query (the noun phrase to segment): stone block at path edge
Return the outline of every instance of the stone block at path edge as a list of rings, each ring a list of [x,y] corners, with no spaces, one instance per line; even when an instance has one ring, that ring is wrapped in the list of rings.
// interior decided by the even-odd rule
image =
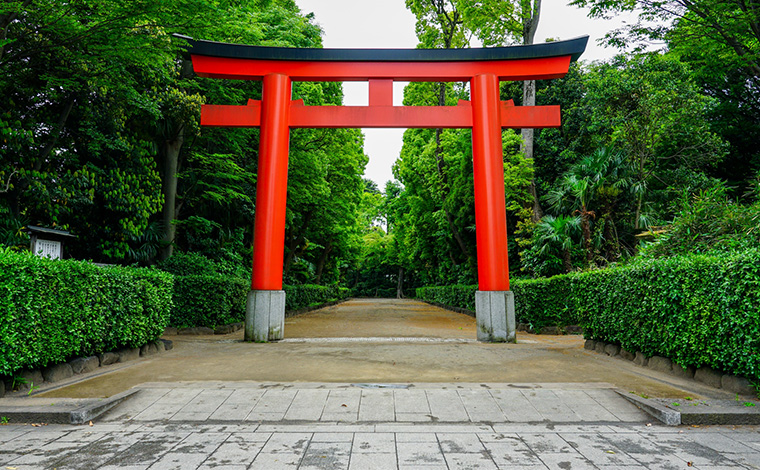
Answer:
[[[72,377],[74,373],[71,366],[67,363],[63,363],[50,366],[42,370],[42,375],[46,382],[58,382]]]
[[[606,344],[604,348],[604,352],[609,356],[610,356],[614,357],[618,355],[620,351],[620,346],[616,344],[613,344],[609,343],[611,344]]]
[[[620,352],[620,356],[625,359],[631,361],[635,360],[635,354],[623,348],[621,348]]]
[[[697,381],[716,388],[720,388],[723,374],[709,367],[700,367],[695,373],[694,379]]]
[[[647,359],[646,355],[639,351],[636,351],[634,359],[634,363],[641,366],[647,366],[648,362],[648,357]]]
[[[118,351],[119,358],[117,362],[122,363],[138,359],[140,355],[140,348],[125,348]]]
[[[652,356],[648,361],[648,366],[649,368],[657,371],[669,373],[672,371],[673,365],[671,360],[667,358],[658,356]]]
[[[746,378],[726,374],[721,377],[721,387],[730,392],[748,396],[755,396],[756,392],[755,389]]]
[[[692,367],[687,367],[685,368],[675,363],[673,363],[672,371],[673,375],[678,377],[692,379],[694,378],[695,372]]]
[[[162,339],[158,340],[160,341],[164,344],[164,348],[167,352],[168,351],[173,349],[173,342],[170,340]]]
[[[591,339],[587,339],[584,344],[584,349],[592,351],[596,350],[595,349],[595,344],[596,344],[595,340]]]
[[[155,343],[147,343],[140,348],[140,356],[148,356],[153,355],[158,353],[158,348]]]
[[[76,374],[82,374],[91,372],[95,370],[99,367],[100,363],[98,357],[94,356],[88,357],[82,357],[71,360],[69,363],[75,375]]]
[[[18,390],[22,391],[26,391],[30,390],[32,386],[37,387],[44,382],[44,379],[41,371],[37,370],[23,370],[16,374],[15,373],[15,378],[18,379],[17,384]]]
[[[600,354],[605,352],[605,349],[606,343],[602,341],[597,341],[595,344],[595,351]]]
[[[160,353],[165,351],[166,350],[165,343],[161,340],[156,340],[154,343],[158,352]]]
[[[119,354],[115,352],[106,352],[98,355],[98,358],[101,366],[104,366],[112,364],[117,363],[119,359]]]

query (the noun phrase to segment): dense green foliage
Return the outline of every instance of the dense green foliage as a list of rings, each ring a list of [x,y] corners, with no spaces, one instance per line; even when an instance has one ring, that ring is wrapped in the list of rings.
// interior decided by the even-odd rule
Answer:
[[[348,298],[350,294],[350,290],[336,285],[329,286],[313,285],[298,285],[296,286],[284,285],[283,289],[286,293],[286,311],[292,311],[315,306]]]
[[[250,281],[241,278],[213,275],[204,275],[174,276],[173,306],[170,318],[169,326],[178,327],[214,327],[244,321],[245,315],[246,297],[250,289]]]
[[[159,337],[168,323],[171,306],[173,278],[169,275],[155,270],[114,267],[99,267],[90,263],[71,261],[52,261],[26,254],[18,254],[2,251],[0,255],[0,329],[0,375],[8,376],[23,368],[39,368],[80,355],[89,355],[124,347],[139,347]]]
[[[173,305],[169,325],[175,327],[214,327],[244,321],[245,317],[247,295],[250,290],[250,273],[245,271],[226,261],[214,261],[197,253],[189,253],[175,252],[172,257],[158,264],[158,268],[174,275]],[[286,294],[286,310],[296,310],[347,298],[350,290],[334,285],[329,286],[309,285],[286,285],[282,287]]]
[[[475,309],[475,293],[477,290],[477,285],[452,285],[450,286],[430,286],[417,288],[415,292],[417,298],[432,303],[474,311]]]
[[[587,337],[616,343],[630,351],[640,351],[649,356],[656,355],[667,357],[682,366],[706,366],[749,378],[756,382],[760,381],[760,319],[757,308],[760,297],[760,252],[754,250],[742,254],[717,256],[695,255],[657,260],[638,261],[631,266],[566,276],[564,285],[565,302],[555,304],[575,311],[581,319]]]
[[[530,324],[536,331],[545,326],[582,325],[586,337],[619,344],[628,351],[640,351],[648,356],[665,356],[684,367],[708,366],[760,382],[760,318],[757,308],[760,303],[760,250],[754,249],[741,254],[675,256],[667,259],[640,260],[630,265],[541,279],[513,281],[512,288],[515,295],[516,321]],[[419,298],[462,308],[472,308],[476,286],[448,286],[416,289]]]
[[[546,327],[563,327],[579,324],[579,318],[575,311],[565,305],[566,299],[565,285],[560,275],[555,277],[531,280],[511,280],[511,289],[515,296],[515,317],[516,321],[527,325],[537,332]],[[452,286],[426,287],[416,288],[416,297],[422,300],[446,306],[475,311],[475,293],[478,289],[477,285],[466,286],[460,285]]]

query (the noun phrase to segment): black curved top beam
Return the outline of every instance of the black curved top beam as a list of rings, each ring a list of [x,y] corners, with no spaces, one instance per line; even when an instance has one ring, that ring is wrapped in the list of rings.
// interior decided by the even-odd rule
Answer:
[[[451,62],[507,60],[544,58],[570,55],[572,61],[576,61],[585,50],[589,37],[585,36],[563,41],[549,42],[530,45],[521,45],[504,47],[456,49],[329,49],[270,47],[234,44],[193,39],[187,36],[175,35],[177,37],[187,40],[190,46],[189,53],[197,55],[231,58],[269,60],[352,62]]]

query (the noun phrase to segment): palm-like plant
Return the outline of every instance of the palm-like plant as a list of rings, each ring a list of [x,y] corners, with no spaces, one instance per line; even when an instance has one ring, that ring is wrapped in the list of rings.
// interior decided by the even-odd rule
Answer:
[[[598,212],[590,209],[593,204],[598,206],[605,221],[605,236],[609,241],[614,238],[615,231],[611,216],[617,198],[626,190],[633,191],[637,190],[629,162],[623,153],[603,147],[572,166],[558,182],[557,186],[547,194],[546,199],[551,209],[557,213],[571,213],[579,215],[584,247],[589,265],[593,260],[593,252],[591,240],[591,220],[596,218]]]
[[[537,223],[534,234],[536,243],[540,246],[539,254],[545,256],[557,248],[560,252],[562,257],[564,270],[567,274],[572,270],[571,249],[576,243],[575,238],[578,234],[581,223],[581,218],[577,216],[561,216],[555,217],[550,215],[546,215]]]

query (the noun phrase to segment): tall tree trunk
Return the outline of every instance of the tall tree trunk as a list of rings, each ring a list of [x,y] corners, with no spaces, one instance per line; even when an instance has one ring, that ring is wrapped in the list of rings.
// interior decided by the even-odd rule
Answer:
[[[404,272],[404,268],[403,267],[399,267],[398,277],[397,281],[396,298],[400,299],[404,297],[403,290]]]
[[[179,157],[182,146],[184,142],[184,124],[180,124],[174,139],[165,141],[164,156],[164,169],[162,177],[162,193],[164,197],[164,204],[162,212],[162,219],[164,234],[163,240],[164,246],[160,254],[160,258],[165,260],[172,255],[176,233],[176,227],[175,222],[177,207],[177,189],[179,165]]]
[[[288,252],[285,258],[283,272],[287,274],[296,255],[297,248],[302,245],[305,239],[305,235],[314,211],[310,210],[305,213],[301,228],[298,233],[289,238],[288,248],[289,248]]]
[[[63,109],[55,126],[51,131],[46,145],[41,151],[35,166],[35,171],[40,171],[44,162],[55,147],[62,131],[75,104],[75,97],[71,96],[65,104]]]
[[[522,0],[521,5],[523,20],[523,44],[528,45],[533,44],[540,17],[541,0],[532,0],[532,5],[530,0]],[[533,167],[534,149],[534,129],[530,128],[524,128],[521,130],[522,142],[521,149],[524,155],[530,162]],[[543,215],[543,211],[541,207],[535,184],[535,180],[531,180],[529,190],[532,200],[532,220],[534,223],[539,221]],[[535,80],[523,81],[523,106],[535,106],[536,88]]]
[[[333,248],[333,243],[334,242],[330,241],[323,251],[317,263],[316,270],[316,284],[321,284],[321,279],[325,265],[330,253]]]

